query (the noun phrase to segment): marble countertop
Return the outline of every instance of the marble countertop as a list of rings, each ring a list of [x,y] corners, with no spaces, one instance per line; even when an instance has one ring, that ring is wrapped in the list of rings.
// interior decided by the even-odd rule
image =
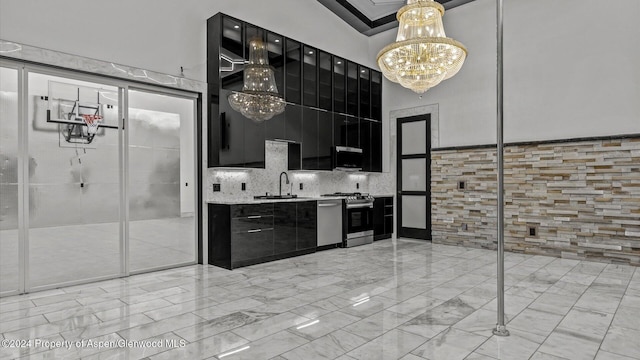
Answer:
[[[244,199],[212,200],[207,200],[207,203],[212,204],[232,205],[243,204],[257,204],[264,203],[287,202],[298,202],[309,201],[332,200],[341,200],[346,197],[332,196],[323,196],[321,197],[301,197],[286,199],[258,199],[248,198]]]

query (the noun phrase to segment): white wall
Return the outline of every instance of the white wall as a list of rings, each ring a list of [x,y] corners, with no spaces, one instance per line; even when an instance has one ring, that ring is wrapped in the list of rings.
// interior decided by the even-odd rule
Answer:
[[[0,38],[7,40],[174,75],[179,75],[181,66],[185,68],[185,77],[206,82],[206,20],[217,13],[222,12],[327,51],[369,66],[374,64],[368,57],[368,38],[349,26],[317,1],[283,0],[217,0],[213,1],[191,0],[112,0],[107,2],[96,0],[0,0]]]
[[[595,0],[532,1],[526,0],[505,0],[504,13],[504,134],[507,142],[640,133],[640,45],[640,23],[636,19],[640,11],[640,2],[636,0],[617,0],[603,4]],[[444,18],[445,29],[448,36],[460,41],[468,47],[469,55],[462,69],[457,75],[425,93],[422,97],[393,83],[385,82],[383,89],[385,120],[389,111],[439,103],[440,126],[440,147],[496,143],[496,0],[478,0],[446,12]],[[395,39],[396,29],[371,37],[370,57],[374,58],[381,47]]]

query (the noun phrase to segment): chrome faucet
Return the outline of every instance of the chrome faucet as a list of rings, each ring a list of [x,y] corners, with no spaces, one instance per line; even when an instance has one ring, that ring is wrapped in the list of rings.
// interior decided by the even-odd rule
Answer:
[[[280,175],[279,182],[279,196],[282,196],[282,175],[285,175],[285,178],[286,184],[289,184],[289,181],[287,173],[283,171]]]

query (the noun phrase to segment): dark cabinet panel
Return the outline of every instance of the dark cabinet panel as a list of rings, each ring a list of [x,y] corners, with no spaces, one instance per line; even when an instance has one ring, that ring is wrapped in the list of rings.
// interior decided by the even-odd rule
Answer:
[[[317,155],[318,159],[317,170],[332,170],[332,158],[333,132],[333,117],[331,112],[323,111],[318,111],[318,131],[317,135],[318,141],[318,151]]]
[[[375,120],[382,120],[382,75],[379,71],[371,70],[371,118]]]
[[[239,21],[226,17],[222,17],[222,24],[219,60],[220,58],[220,79],[221,88],[231,90],[242,90],[243,82],[243,73],[245,56],[243,42],[243,24]],[[217,76],[217,74],[209,74],[209,76]]]
[[[297,213],[296,217],[297,221],[297,250],[314,249],[317,247],[317,202],[314,201],[297,202]]]
[[[290,39],[286,39],[285,46],[285,92],[284,92],[286,101],[297,104],[301,104],[301,87],[302,79],[301,81],[302,67],[302,45],[298,42]]]
[[[263,229],[256,229],[243,232],[232,233],[231,254],[232,262],[241,262],[246,260],[255,259],[271,256],[274,254],[273,233],[271,229],[267,230]]]
[[[369,68],[360,65],[359,70],[359,111],[360,109],[359,116],[362,118],[371,118],[371,91],[370,72]]]
[[[371,130],[370,150],[371,156],[371,167],[370,171],[375,172],[382,172],[382,122],[370,122]]]
[[[309,170],[316,170],[318,166],[318,110],[307,108],[303,108],[302,124],[303,132],[301,148],[302,158],[302,169]]]
[[[347,63],[347,73],[346,96],[346,113],[353,116],[358,116],[359,114],[358,110],[359,106],[359,93],[358,89],[359,75],[359,65],[353,62],[349,61]]]
[[[273,69],[277,88],[280,95],[284,94],[284,71],[285,66],[284,51],[284,37],[268,31],[267,36],[267,42],[268,58],[269,64]]]
[[[319,51],[318,82],[318,107],[325,110],[331,111],[333,107],[333,95],[332,80],[333,76],[332,69],[332,55],[323,51]]]
[[[303,112],[303,108],[301,106],[293,105],[287,105],[285,112],[286,123],[285,132],[285,139],[291,141],[298,142],[302,142],[303,129],[302,124]]]
[[[359,145],[363,152],[363,171],[371,171],[372,160],[371,158],[372,154],[371,149],[371,127],[372,121],[360,119],[359,126]]]
[[[374,237],[384,235],[385,233],[385,219],[384,214],[385,198],[375,198],[374,201],[373,217],[374,231]]]
[[[391,238],[393,233],[393,197],[376,197],[374,200],[374,240],[378,240]]]
[[[304,44],[303,51],[303,105],[307,106],[316,107],[318,103],[318,82],[317,73],[318,75],[317,62],[318,54],[317,49]]]
[[[274,246],[276,253],[284,253],[296,251],[297,246],[296,241],[297,235],[295,218],[296,218],[296,202],[282,202],[274,204],[273,226]]]
[[[357,118],[341,114],[334,114],[334,145],[337,146],[360,147],[359,130],[359,119]]]
[[[243,117],[244,123],[244,145],[243,149],[244,155],[244,167],[249,168],[265,168],[265,150],[266,130],[266,126],[265,122],[257,122]]]
[[[268,216],[273,215],[273,204],[238,204],[236,205],[231,205],[231,217],[234,218],[250,217],[261,216]]]
[[[220,147],[217,166],[225,166],[242,167],[244,164],[244,143],[245,137],[244,135],[245,117],[238,112],[232,109],[227,98],[231,91],[227,90],[220,90],[220,111],[218,123],[219,131]]]
[[[333,59],[333,111],[339,114],[346,113],[346,60],[335,56]]]

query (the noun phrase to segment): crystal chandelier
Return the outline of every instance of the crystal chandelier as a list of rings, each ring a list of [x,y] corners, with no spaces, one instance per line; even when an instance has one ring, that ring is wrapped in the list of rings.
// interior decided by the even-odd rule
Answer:
[[[377,62],[382,72],[389,80],[397,83],[418,93],[423,93],[441,82],[455,75],[462,66],[467,54],[467,50],[460,42],[446,37],[442,21],[444,6],[432,0],[408,0],[406,5],[401,8],[397,13],[399,25],[396,42],[388,45],[380,51],[377,57]]]
[[[269,119],[276,115],[281,114],[284,110],[286,105],[284,99],[278,94],[278,90],[275,82],[274,71],[268,64],[267,49],[264,43],[260,40],[255,39],[250,41],[249,54],[249,61],[244,70],[244,83],[242,92],[234,92],[228,96],[228,100],[232,108],[248,118],[257,122],[261,122]]]

